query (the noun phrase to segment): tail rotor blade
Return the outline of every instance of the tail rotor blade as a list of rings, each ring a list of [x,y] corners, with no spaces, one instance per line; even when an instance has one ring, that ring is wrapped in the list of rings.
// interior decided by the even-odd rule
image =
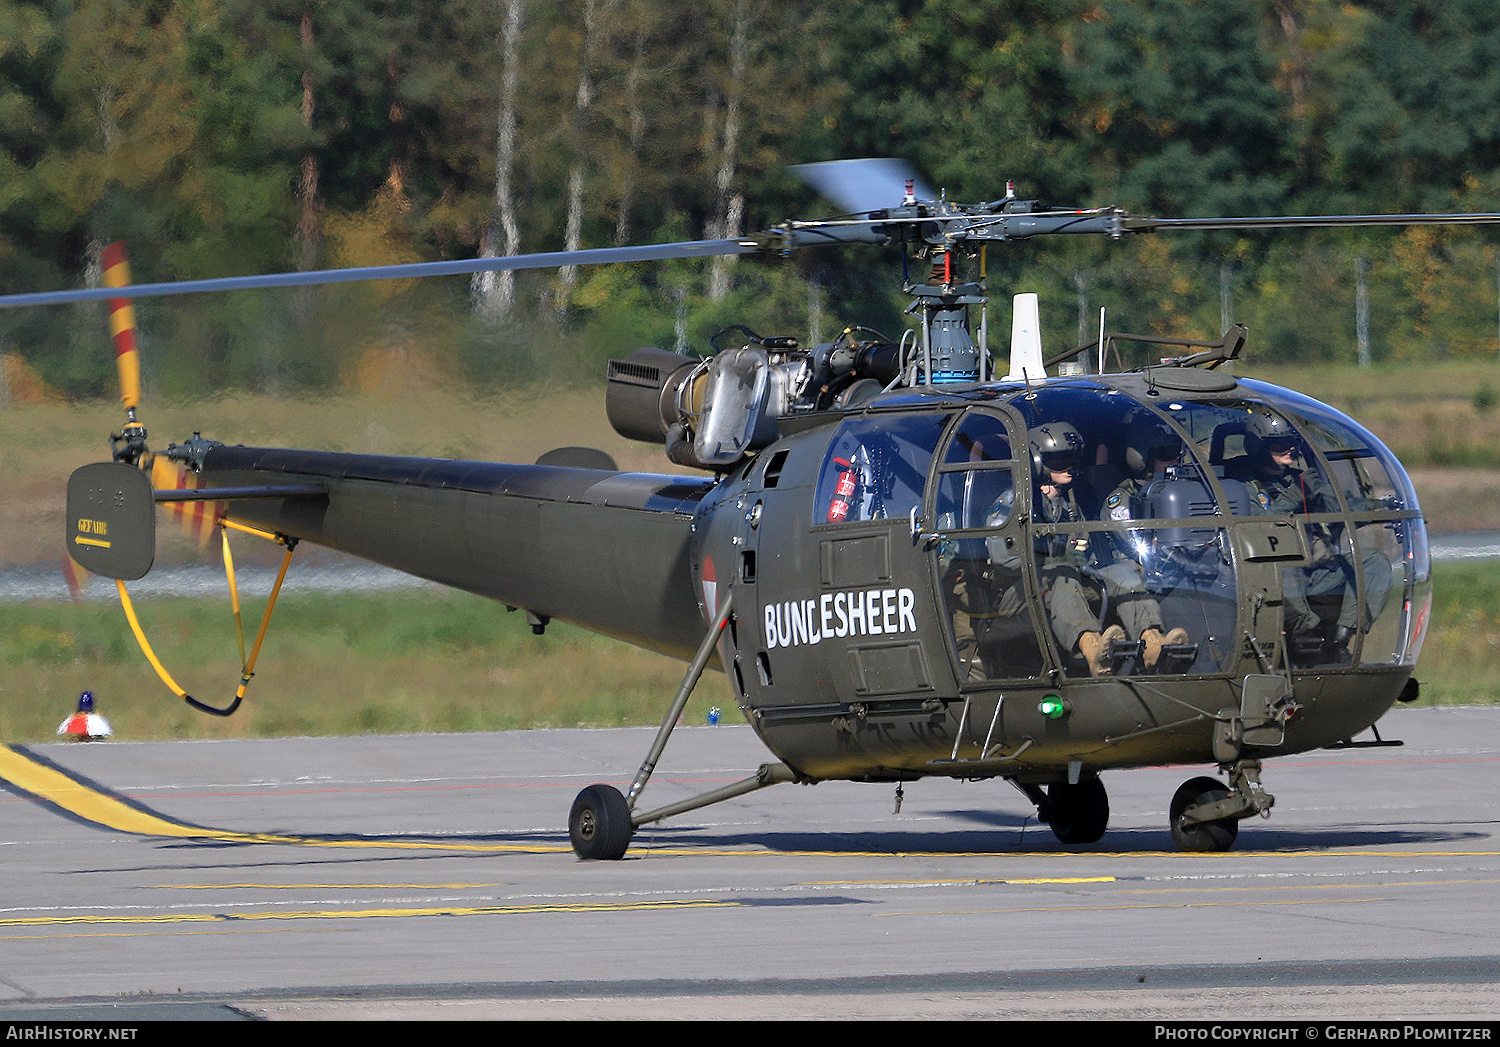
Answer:
[[[221,501],[161,502],[177,527],[194,540],[200,549],[205,548],[212,537],[216,522],[227,506]],[[151,486],[158,490],[196,490],[203,486],[197,475],[187,470],[185,466],[158,454],[153,459],[151,465]]]
[[[130,298],[114,297],[109,299],[109,324],[114,343],[123,406],[129,414],[140,405],[140,363],[135,334],[136,321]],[[123,242],[115,242],[105,247],[100,256],[105,286],[117,289],[130,285],[130,273]]]

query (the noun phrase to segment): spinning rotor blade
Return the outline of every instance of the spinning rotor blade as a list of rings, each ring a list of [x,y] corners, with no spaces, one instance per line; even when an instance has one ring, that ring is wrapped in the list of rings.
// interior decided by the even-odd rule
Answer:
[[[109,298],[109,327],[114,340],[122,403],[128,414],[139,406],[140,365],[135,336],[135,320],[133,307],[127,298],[118,293]],[[100,257],[104,283],[107,287],[119,293],[130,284],[129,269],[123,242],[116,242],[104,247]]]
[[[912,195],[918,200],[931,201],[937,198],[910,164],[902,160],[886,158],[862,158],[795,165],[790,169],[826,198],[838,204],[849,214],[863,214],[882,209],[900,206],[906,200],[908,183],[912,186]]]
[[[859,159],[800,165],[792,170],[855,216],[814,221],[790,221],[740,239],[721,239],[432,262],[129,285],[122,254],[118,269],[106,259],[106,284],[112,271],[122,273],[118,282],[106,287],[0,296],[0,308],[62,304],[112,298],[128,309],[127,299],[144,297],[561,267],[761,253],[786,254],[801,248],[856,243],[924,243],[941,250],[1061,234],[1106,236],[1115,240],[1131,234],[1176,230],[1236,230],[1386,226],[1500,224],[1498,213],[1357,215],[1164,219],[1131,215],[1117,208],[1047,209],[1011,197],[970,206],[937,199],[908,163],[891,159]],[[120,348],[122,395],[130,408],[138,398],[138,373],[126,375],[135,354]]]
[[[1124,219],[1123,224],[1128,232],[1145,232],[1176,229],[1193,230],[1215,230],[1299,228],[1336,228],[1373,226],[1450,225],[1500,224],[1500,213],[1451,213],[1447,214],[1397,214],[1216,218],[1157,219],[1145,217]]]
[[[107,298],[136,298],[236,290],[468,274],[492,271],[523,270],[553,267],[733,255],[752,253],[762,249],[752,242],[724,239],[446,261],[170,282],[0,296],[0,308],[63,304]]]

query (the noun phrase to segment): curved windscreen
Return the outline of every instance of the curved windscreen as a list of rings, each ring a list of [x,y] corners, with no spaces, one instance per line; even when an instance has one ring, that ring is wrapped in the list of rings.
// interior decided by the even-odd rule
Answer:
[[[1315,470],[1347,510],[1348,520],[1312,525],[1321,541],[1310,551],[1314,561],[1301,578],[1310,615],[1300,624],[1330,637],[1342,664],[1357,650],[1359,665],[1414,665],[1420,650],[1431,600],[1430,558],[1417,496],[1407,473],[1392,453],[1367,429],[1334,408],[1298,393],[1245,379],[1241,384],[1255,390],[1295,425],[1306,445],[1298,449],[1305,469]]]
[[[934,414],[883,414],[855,416],[842,423],[825,456],[815,499],[814,525],[906,518],[921,506],[926,479],[938,441],[949,416]]]
[[[1134,396],[1103,383],[1079,379],[1017,394],[1006,405],[1022,417],[1009,503],[1027,508],[1030,561],[1040,628],[1066,673],[1207,673],[1234,669],[1252,641],[1262,657],[1296,669],[1415,663],[1430,598],[1430,567],[1416,496],[1400,463],[1372,434],[1336,410],[1300,394],[1247,380],[1223,397]],[[961,482],[950,464],[937,483],[937,501],[968,527],[977,526],[963,494],[983,483],[972,468]],[[1260,599],[1240,600],[1252,587]]]

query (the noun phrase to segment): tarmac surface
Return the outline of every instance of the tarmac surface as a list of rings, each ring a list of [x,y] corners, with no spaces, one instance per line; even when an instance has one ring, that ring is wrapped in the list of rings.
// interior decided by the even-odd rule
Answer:
[[[1003,782],[909,782],[898,814],[893,785],[781,785],[640,830],[623,862],[577,862],[567,842],[566,815],[577,790],[595,781],[627,786],[651,741],[652,729],[526,731],[482,734],[206,742],[57,744],[0,749],[0,883],[0,1021],[205,1019],[1117,1017],[1155,1019],[1500,1019],[1500,707],[1393,710],[1378,729],[1404,746],[1326,750],[1268,762],[1263,782],[1278,799],[1272,819],[1244,822],[1235,851],[1193,856],[1173,850],[1164,812],[1175,786],[1212,768],[1159,768],[1110,773],[1111,829],[1093,849],[1059,846],[1022,795]],[[769,758],[747,726],[679,728],[642,800],[653,807],[743,778]]]

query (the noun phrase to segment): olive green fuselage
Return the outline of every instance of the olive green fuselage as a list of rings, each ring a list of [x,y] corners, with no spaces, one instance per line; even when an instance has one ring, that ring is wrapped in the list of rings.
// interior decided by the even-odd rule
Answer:
[[[1259,741],[1254,756],[1277,756],[1334,743],[1369,727],[1391,706],[1408,681],[1421,625],[1405,626],[1407,641],[1376,640],[1381,613],[1410,615],[1422,569],[1395,564],[1408,588],[1365,612],[1363,648],[1323,664],[1298,664],[1283,625],[1311,563],[1306,547],[1289,559],[1279,541],[1318,524],[1338,534],[1381,528],[1409,536],[1421,528],[1415,504],[1378,506],[1357,517],[1351,497],[1296,522],[1252,512],[1204,444],[1198,486],[1210,501],[1170,528],[1155,520],[1153,535],[1204,533],[1191,554],[1218,567],[1173,579],[1147,564],[1148,584],[1121,599],[1149,598],[1192,635],[1171,671],[1125,659],[1113,675],[1090,677],[1051,612],[1047,548],[1142,534],[1117,521],[1042,525],[1026,453],[979,454],[961,430],[975,416],[1022,450],[1029,404],[1002,405],[1016,386],[888,397],[855,413],[808,419],[724,476],[707,478],[228,447],[208,451],[201,470],[210,487],[318,481],[327,496],[231,502],[230,517],[329,547],[686,660],[699,645],[717,606],[732,589],[735,608],[717,652],[736,702],[771,751],[807,779],[898,780],[932,774],[1048,783],[1075,770],[1218,761],[1214,738],[1240,709],[1246,675],[1285,677],[1299,706],[1278,742]],[[1005,488],[1005,509],[967,523],[945,508],[952,492],[986,483]],[[1194,393],[1197,412],[1238,410],[1243,388]],[[1347,568],[1347,602],[1378,587],[1371,561]],[[1120,388],[1096,386],[1082,391],[1109,404]],[[919,435],[885,449],[885,428]],[[990,587],[986,615],[973,609],[981,585]]]

